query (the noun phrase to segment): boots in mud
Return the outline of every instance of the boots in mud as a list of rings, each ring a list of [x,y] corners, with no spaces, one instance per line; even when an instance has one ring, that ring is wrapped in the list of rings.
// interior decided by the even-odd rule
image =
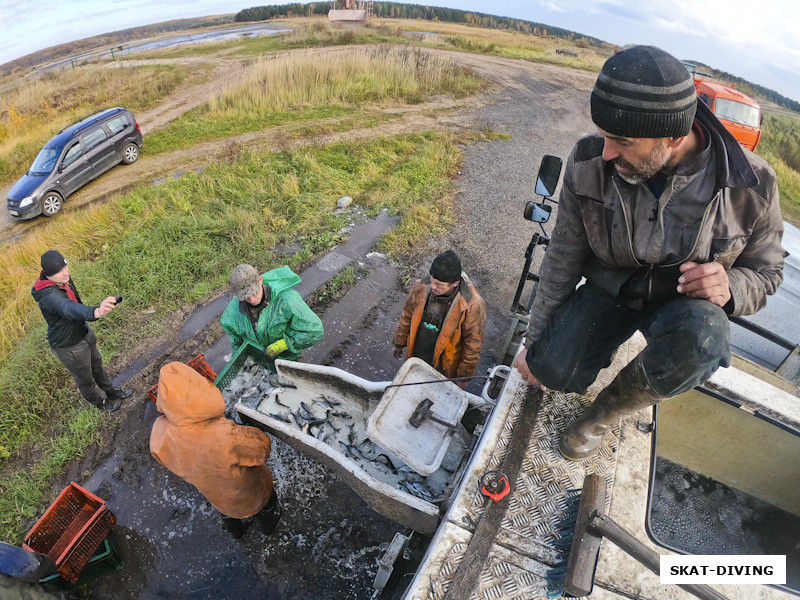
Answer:
[[[593,454],[601,445],[605,432],[622,416],[655,404],[667,398],[656,393],[651,387],[648,379],[642,368],[640,357],[637,357],[624,367],[610,384],[600,392],[589,408],[560,435],[559,450],[563,457],[569,460],[579,461]]]
[[[274,530],[282,515],[282,511],[277,497],[277,493],[274,489],[268,502],[262,510],[255,517],[262,531],[266,535],[270,535]]]

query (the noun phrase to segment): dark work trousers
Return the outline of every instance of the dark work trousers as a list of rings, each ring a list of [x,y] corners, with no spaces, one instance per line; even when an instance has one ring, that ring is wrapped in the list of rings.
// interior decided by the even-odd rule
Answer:
[[[97,337],[90,327],[87,335],[77,343],[68,347],[51,349],[70,373],[83,397],[90,403],[99,408],[106,399],[106,394],[110,394],[113,390],[113,385],[110,378],[104,368],[100,354],[97,348]]]
[[[722,308],[706,300],[684,297],[647,305],[642,311],[631,310],[592,285],[586,284],[579,288],[555,314],[551,322],[528,351],[527,361],[532,374],[546,387],[556,390],[584,394],[601,369],[609,366],[618,347],[637,330],[641,331],[648,344],[640,355],[643,369],[654,391],[663,397],[671,397],[693,388],[708,379],[721,366],[730,366],[730,330],[727,316]]]

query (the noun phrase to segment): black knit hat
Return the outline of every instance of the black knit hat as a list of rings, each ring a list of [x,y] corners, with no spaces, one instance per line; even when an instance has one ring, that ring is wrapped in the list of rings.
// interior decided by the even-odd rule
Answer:
[[[41,257],[41,265],[43,274],[47,277],[55,275],[67,266],[67,262],[59,252],[55,250],[47,250]]]
[[[635,138],[683,137],[689,134],[695,116],[697,99],[692,77],[684,65],[674,57],[660,49],[652,46],[635,46],[614,55],[605,62],[591,95],[591,113],[593,122],[602,130],[613,135]]]
[[[453,283],[460,280],[462,267],[460,259],[452,249],[436,256],[431,265],[429,272],[433,278],[446,283]]]

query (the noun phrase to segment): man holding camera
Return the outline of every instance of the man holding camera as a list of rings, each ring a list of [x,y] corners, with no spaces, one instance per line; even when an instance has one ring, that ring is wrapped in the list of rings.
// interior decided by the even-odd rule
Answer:
[[[486,310],[484,302],[462,269],[460,259],[454,251],[449,250],[435,257],[429,271],[429,277],[417,281],[406,301],[399,325],[395,333],[393,354],[396,359],[402,358],[403,348],[408,347],[408,356],[419,357],[449,378],[469,377],[473,375],[478,365],[486,319]],[[468,381],[456,381],[457,385],[464,390]]]
[[[116,298],[112,296],[106,297],[98,307],[83,305],[75,285],[71,279],[67,262],[57,250],[49,250],[41,256],[41,273],[33,286],[32,293],[48,325],[48,341],[52,351],[70,373],[83,397],[91,404],[104,411],[113,412],[120,409],[120,400],[130,397],[132,391],[114,387],[103,365],[101,356],[97,348],[97,337],[86,321],[95,321],[109,314],[117,305]]]
[[[743,149],[703,103],[698,103],[692,77],[678,60],[656,47],[637,46],[615,54],[604,64],[591,96],[591,116],[599,132],[579,140],[569,158],[560,197],[557,222],[544,260],[527,336],[530,345],[516,356],[513,365],[532,384],[540,382],[549,388],[584,394],[602,368],[609,366],[618,347],[640,329],[648,344],[597,397],[589,409],[563,432],[558,446],[562,455],[571,460],[585,459],[599,449],[605,432],[621,417],[686,391],[708,379],[719,367],[731,364],[728,316],[755,314],[782,282],[784,251],[780,245],[783,229],[775,173],[764,160]],[[587,283],[575,289],[583,276]]]

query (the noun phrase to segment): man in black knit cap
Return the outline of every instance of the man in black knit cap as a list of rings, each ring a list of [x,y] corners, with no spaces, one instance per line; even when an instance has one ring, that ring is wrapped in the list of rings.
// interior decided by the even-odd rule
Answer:
[[[120,400],[130,397],[132,391],[114,387],[103,366],[102,359],[97,348],[97,339],[92,329],[88,326],[87,321],[95,321],[109,314],[116,307],[115,296],[106,297],[98,307],[84,305],[71,278],[66,260],[57,250],[49,250],[41,256],[41,274],[35,282],[31,293],[37,302],[48,325],[48,341],[52,351],[69,371],[84,399],[101,410],[112,412],[120,408]]]
[[[408,356],[419,357],[449,378],[469,377],[473,375],[478,365],[486,319],[486,310],[484,302],[462,269],[460,259],[454,251],[449,250],[434,258],[429,271],[429,276],[417,281],[406,301],[401,319],[394,338],[394,358],[401,358],[404,348],[408,347]],[[457,381],[457,385],[464,389],[468,381]]]
[[[562,433],[559,444],[561,454],[572,461],[589,457],[600,447],[604,434],[620,417],[682,393],[707,380],[719,367],[731,364],[728,316],[754,314],[782,282],[784,251],[780,245],[783,229],[775,173],[763,159],[743,149],[703,103],[698,103],[692,77],[678,60],[656,47],[636,46],[613,55],[604,65],[591,94],[591,116],[599,132],[579,140],[568,160],[558,207],[558,217],[544,261],[524,347],[512,363],[531,384],[539,382],[549,388],[583,394],[612,359],[617,348],[639,329],[648,344],[596,398],[590,408]],[[587,282],[576,289],[582,276]]]

